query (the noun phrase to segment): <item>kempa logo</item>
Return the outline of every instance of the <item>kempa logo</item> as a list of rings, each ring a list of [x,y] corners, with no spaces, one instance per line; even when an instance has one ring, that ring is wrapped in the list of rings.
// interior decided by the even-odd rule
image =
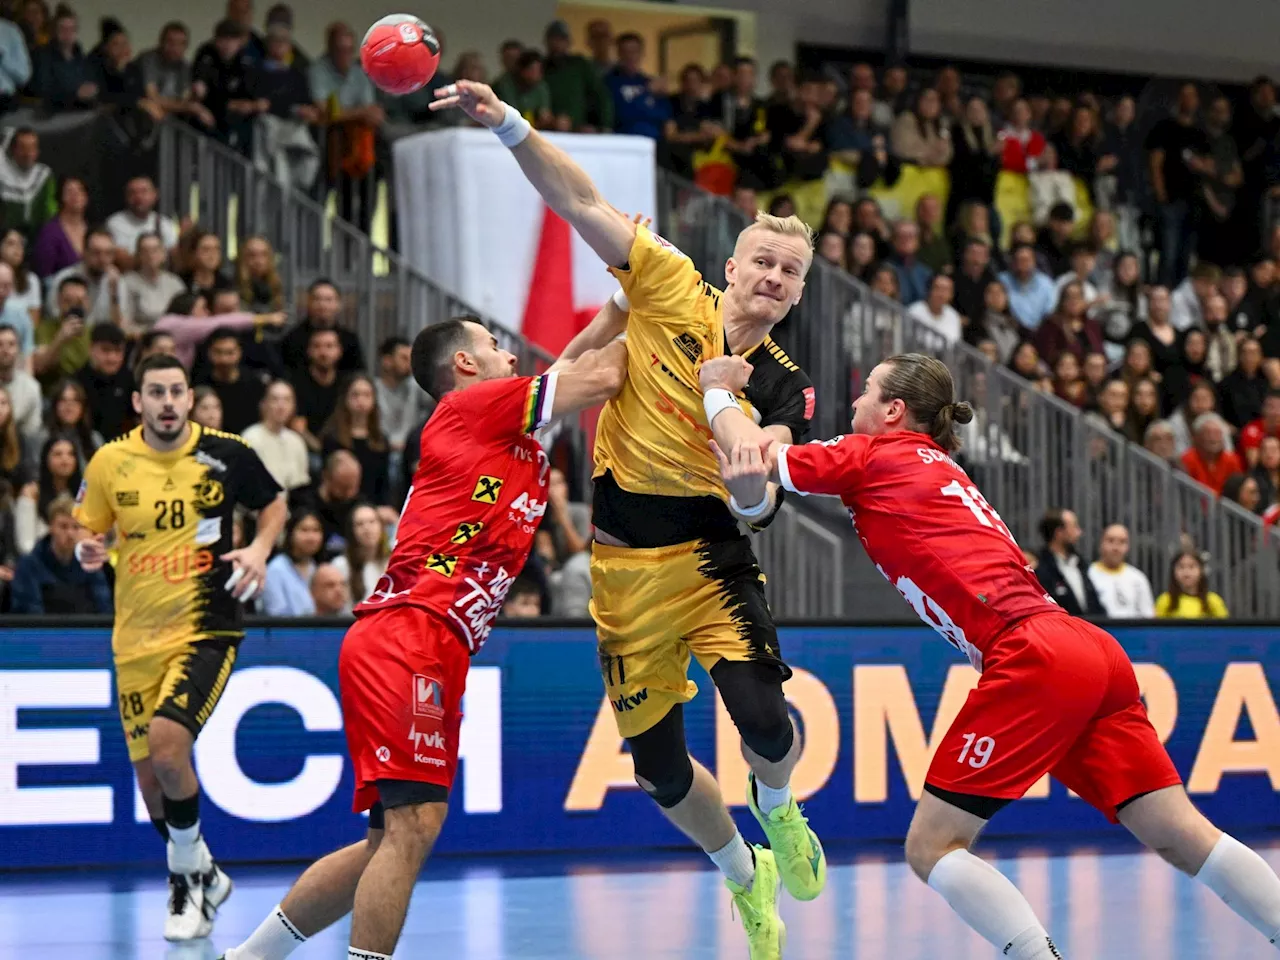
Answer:
[[[633,695],[625,695],[619,698],[611,700],[612,705],[616,712],[628,712],[638,707],[647,700],[648,694],[647,688],[643,688],[637,693]]]
[[[390,758],[390,750],[385,746],[380,746],[375,750],[375,755],[380,762],[387,762]]]

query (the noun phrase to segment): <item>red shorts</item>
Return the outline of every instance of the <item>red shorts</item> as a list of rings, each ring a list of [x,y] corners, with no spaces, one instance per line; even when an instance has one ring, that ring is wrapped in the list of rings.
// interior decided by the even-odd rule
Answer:
[[[378,799],[377,780],[413,781],[450,787],[456,774],[462,701],[469,664],[469,653],[458,635],[428,610],[404,604],[363,616],[349,629],[341,646],[339,676],[346,737],[355,773],[354,811],[368,810]]]
[[[1052,614],[1036,616],[1016,626],[988,652],[984,673],[939,746],[926,777],[926,784],[939,790],[976,797],[1007,800],[1018,799],[1048,772],[1116,823],[1117,806],[1141,794],[1182,783],[1147,716],[1132,665],[1120,644],[1108,633],[1081,619]]]

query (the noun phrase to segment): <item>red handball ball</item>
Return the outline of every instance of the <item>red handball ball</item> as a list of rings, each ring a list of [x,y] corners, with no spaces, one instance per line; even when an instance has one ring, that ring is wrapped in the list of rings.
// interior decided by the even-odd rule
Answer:
[[[413,15],[397,14],[384,17],[370,27],[361,44],[361,64],[366,74],[375,85],[388,94],[403,95],[419,90],[431,80],[437,70],[440,56],[440,45],[431,27]]]

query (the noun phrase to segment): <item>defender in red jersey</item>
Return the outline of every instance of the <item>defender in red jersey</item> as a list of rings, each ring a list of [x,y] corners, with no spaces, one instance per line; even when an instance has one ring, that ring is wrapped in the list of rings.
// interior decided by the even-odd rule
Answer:
[[[1134,670],[1119,643],[1104,631],[1064,613],[1044,592],[1003,521],[949,454],[959,448],[954,426],[972,419],[970,405],[956,402],[950,373],[940,361],[919,355],[893,357],[873,370],[855,406],[852,435],[798,446],[777,444],[743,415],[716,401],[715,391],[740,389],[750,369],[738,356],[708,360],[700,372],[723,478],[737,502],[750,505],[763,499],[768,479],[799,495],[839,496],[868,555],[923,620],[967,656],[982,677],[936,751],[905,845],[912,870],[944,896],[965,921],[1012,959],[1039,960],[1061,956],[1019,891],[1002,875],[968,851],[988,819],[1049,772],[1179,868],[1203,881],[1274,943],[1280,942],[1280,881],[1259,856],[1217,829],[1192,806],[1142,704]]]
[[[370,810],[369,837],[314,863],[249,940],[225,954],[225,960],[279,960],[301,942],[352,910],[350,957],[381,959],[394,951],[417,875],[441,828],[457,764],[462,701],[470,656],[481,648],[510,588],[527,560],[546,505],[550,463],[533,432],[556,418],[598,405],[618,392],[626,375],[626,346],[618,341],[537,377],[516,377],[516,361],[475,318],[459,318],[426,328],[414,341],[411,365],[418,384],[440,402],[421,435],[422,455],[400,519],[387,571],[367,600],[355,607],[356,621],[343,640],[339,669],[346,734],[356,778],[354,810]]]

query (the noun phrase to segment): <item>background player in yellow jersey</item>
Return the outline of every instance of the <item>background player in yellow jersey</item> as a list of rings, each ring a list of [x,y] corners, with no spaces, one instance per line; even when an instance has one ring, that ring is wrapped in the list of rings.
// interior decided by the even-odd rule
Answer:
[[[596,445],[592,578],[601,667],[620,733],[629,741],[637,781],[676,826],[702,847],[722,870],[744,921],[753,960],[779,958],[786,934],[775,905],[779,880],[799,899],[816,898],[826,882],[823,851],[787,785],[800,749],[780,686],[790,675],[763,592],[763,577],[735,516],[762,527],[776,511],[782,495],[774,485],[760,504],[735,505],[725,490],[712,452],[698,371],[730,353],[748,358],[754,372],[741,396],[719,391],[724,404],[741,404],[765,430],[784,443],[801,439],[813,414],[814,396],[810,381],[768,335],[799,299],[812,258],[812,234],[800,220],[763,217],[743,232],[726,267],[727,288],[722,292],[705,283],[689,259],[661,238],[611,208],[575,161],[538,134],[485,85],[463,81],[437,91],[436,109],[456,105],[497,134],[551,209],[570,223],[620,280],[629,312],[608,308],[570,345],[563,360],[627,331],[629,380],[600,416]],[[747,846],[730,816],[712,775],[688,756],[681,708],[697,691],[687,672],[692,655],[709,671],[741,736],[749,766],[748,803],[769,837],[770,849]]]
[[[76,518],[91,534],[76,547],[83,567],[98,570],[107,559],[103,536],[115,527],[118,547],[115,596],[116,615],[112,640],[120,715],[138,783],[156,828],[167,841],[170,899],[164,934],[168,940],[187,940],[209,935],[215,910],[231,892],[231,880],[216,866],[199,830],[199,786],[191,760],[192,746],[226,686],[242,636],[242,604],[261,589],[271,548],[282,528],[287,510],[280,489],[255,452],[237,436],[206,429],[187,420],[194,401],[186,370],[176,358],[158,354],[139,364],[132,401],[143,425],[100,448],[87,465],[77,502]],[[232,517],[237,503],[259,512],[255,541],[241,550],[232,550]]]

